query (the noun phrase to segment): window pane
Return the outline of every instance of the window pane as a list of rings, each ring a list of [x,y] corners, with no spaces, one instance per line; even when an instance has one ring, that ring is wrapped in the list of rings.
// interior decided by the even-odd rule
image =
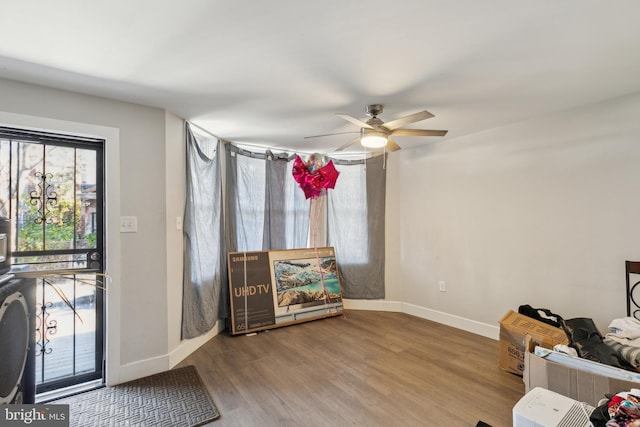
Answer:
[[[261,159],[257,159],[238,155],[237,160],[238,181],[236,208],[236,213],[238,228],[237,232],[238,238],[237,244],[240,251],[262,250],[264,219],[265,193],[265,161]]]
[[[95,319],[96,297],[95,276],[91,275],[70,276],[66,277],[47,278],[40,281],[37,294],[37,317],[38,323],[36,341],[36,380],[37,384],[87,372],[91,372],[95,367],[95,359],[96,323]],[[60,293],[69,301],[73,309],[64,302]]]
[[[9,183],[11,182],[10,175],[11,168],[10,167],[10,142],[7,140],[0,139],[0,216],[6,217],[10,217],[10,199],[11,199]]]
[[[17,207],[12,208],[17,214],[16,226],[17,232],[16,240],[17,244],[16,251],[44,250],[44,231],[41,211],[42,207],[42,193],[41,188],[43,179],[44,161],[44,147],[36,144],[13,142],[13,159],[16,165],[14,176],[17,198]]]
[[[92,150],[82,150],[78,149],[76,152],[76,198],[76,248],[96,248],[96,210],[97,206],[96,191],[97,186],[96,179],[96,152]]]
[[[16,228],[13,251],[60,250],[82,248],[96,248],[96,182],[97,154],[95,150],[3,140],[0,144],[2,156],[0,164],[0,215],[14,216]],[[9,213],[10,202],[13,197],[13,205]],[[8,165],[11,158],[12,165]]]
[[[40,213],[45,229],[45,250],[68,249],[73,249],[74,237],[75,207],[74,181],[75,152],[73,148],[53,146],[46,146],[45,153],[45,162],[44,177],[40,190],[42,197],[41,201],[43,208]]]

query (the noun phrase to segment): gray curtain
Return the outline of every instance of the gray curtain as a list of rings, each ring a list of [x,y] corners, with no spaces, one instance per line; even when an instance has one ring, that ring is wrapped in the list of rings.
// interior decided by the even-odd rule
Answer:
[[[218,319],[228,317],[227,308],[228,292],[225,280],[224,243],[221,216],[222,208],[220,162],[219,150],[221,143],[214,137],[198,130],[187,123],[185,127],[186,141],[186,199],[183,226],[184,250],[182,338],[187,339],[199,336],[211,330]]]
[[[309,205],[291,174],[293,156],[283,153],[274,153],[270,151],[259,153],[241,149],[231,144],[226,144],[226,225],[227,247],[230,252],[301,248],[307,245],[309,222]]]
[[[344,298],[353,299],[381,299],[385,297],[384,273],[385,253],[385,202],[386,182],[385,155],[362,161],[344,161],[333,159],[340,174],[335,189],[328,192],[328,245],[334,247],[339,268],[340,280]]]
[[[304,192],[299,188],[292,175],[292,169],[294,156],[289,156],[285,153],[277,154],[267,151],[266,176],[265,221],[263,240],[263,249],[290,249],[306,247],[309,229],[309,204],[304,196]]]
[[[287,170],[288,158],[287,154],[275,155],[270,151],[266,151],[265,176],[265,205],[264,209],[265,217],[263,229],[263,249],[282,249],[287,247],[287,230],[286,193],[282,185],[286,180],[294,178],[286,175]]]
[[[263,235],[265,192],[265,158],[263,153],[253,153],[239,148],[231,144],[225,144],[225,235],[228,252],[262,251]]]
[[[308,246],[310,203],[291,175],[293,155],[251,152],[226,143],[225,227],[226,245],[228,252],[257,251],[262,250],[303,248]],[[385,297],[384,278],[384,229],[386,172],[384,168],[384,155],[367,160],[347,161],[333,159],[336,169],[341,172],[334,190],[327,191],[327,244],[335,248],[344,298],[361,299],[380,299]]]

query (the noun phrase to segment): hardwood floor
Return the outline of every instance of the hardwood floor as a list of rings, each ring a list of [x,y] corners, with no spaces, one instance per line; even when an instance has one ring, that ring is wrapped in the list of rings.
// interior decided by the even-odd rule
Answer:
[[[248,426],[475,426],[479,419],[495,427],[512,426],[512,406],[525,394],[522,378],[499,369],[497,365],[498,342],[487,338],[402,313],[351,310],[340,316],[275,329],[252,336],[229,336],[225,332],[215,337],[178,365],[195,365],[221,414],[221,418],[208,425],[213,427]]]

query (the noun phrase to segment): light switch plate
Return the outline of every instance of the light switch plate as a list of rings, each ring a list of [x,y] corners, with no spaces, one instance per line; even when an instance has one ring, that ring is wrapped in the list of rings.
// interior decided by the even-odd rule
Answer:
[[[136,233],[137,231],[137,217],[135,216],[122,216],[120,222],[120,232],[123,233]]]

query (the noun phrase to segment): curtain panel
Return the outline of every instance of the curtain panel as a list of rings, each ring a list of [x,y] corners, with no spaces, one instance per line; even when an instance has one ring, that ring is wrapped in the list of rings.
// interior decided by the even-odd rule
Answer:
[[[185,128],[186,150],[186,199],[183,226],[184,251],[183,256],[183,294],[182,339],[194,338],[211,330],[218,319],[228,317],[228,292],[225,277],[226,266],[221,215],[222,209],[220,162],[220,142],[213,136],[196,131],[186,122]]]
[[[230,144],[225,144],[225,235],[227,252],[262,251],[265,195],[265,167],[264,156],[257,153],[248,152]]]
[[[225,225],[226,247],[229,252],[257,251],[262,250],[304,248],[310,246],[310,233],[327,233],[314,240],[334,247],[339,265],[339,273],[344,297],[354,299],[381,299],[385,296],[384,273],[384,233],[386,170],[383,156],[362,160],[349,161],[332,159],[340,175],[334,189],[328,191],[326,196],[311,210],[311,199],[307,200],[292,176],[292,166],[295,155],[267,152],[258,153],[242,149],[231,144],[225,144]],[[326,221],[326,228],[317,226],[310,230],[310,218],[313,214],[315,223]]]
[[[335,190],[328,191],[328,244],[335,248],[336,258],[339,264],[339,273],[344,299],[381,299],[385,297],[385,284],[384,280],[385,266],[385,206],[386,184],[385,155],[361,161],[344,161],[333,159],[340,174]]]
[[[294,157],[284,153],[274,153],[270,151],[258,153],[245,150],[231,144],[226,144],[226,183],[225,190],[227,249],[232,252],[303,248],[307,246],[309,223],[309,205],[292,177],[292,161]]]

